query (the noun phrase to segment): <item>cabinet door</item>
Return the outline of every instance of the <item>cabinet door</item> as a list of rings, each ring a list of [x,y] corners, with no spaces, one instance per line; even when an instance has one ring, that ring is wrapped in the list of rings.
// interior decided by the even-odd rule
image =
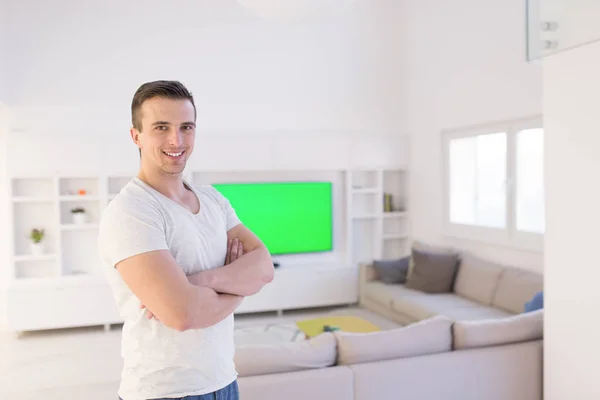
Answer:
[[[9,288],[7,295],[7,308],[9,328],[16,331],[24,331],[110,324],[122,322],[109,286],[103,283],[90,283],[81,285],[67,284],[24,285]]]
[[[235,313],[267,311],[348,304],[358,302],[358,272],[353,268],[341,268],[316,270],[312,268],[293,267],[286,270],[278,270],[273,281],[267,285],[257,294],[246,298]]]

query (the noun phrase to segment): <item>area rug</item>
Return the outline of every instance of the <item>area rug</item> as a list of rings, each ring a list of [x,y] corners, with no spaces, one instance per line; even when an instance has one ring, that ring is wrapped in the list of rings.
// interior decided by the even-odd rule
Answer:
[[[292,312],[283,317],[267,321],[254,321],[247,319],[236,321],[235,334],[234,338],[236,345],[255,344],[266,345],[301,341],[305,340],[304,332],[300,331],[295,322],[299,320],[330,316],[355,316],[363,318],[372,323],[383,330],[398,328],[400,325],[384,317],[370,311],[356,307],[351,308],[340,308],[328,311],[312,313],[305,313],[297,314]]]
[[[293,342],[301,341],[305,340],[305,336],[298,328],[295,323],[284,323],[252,324],[236,327],[234,333],[235,345],[268,345]]]

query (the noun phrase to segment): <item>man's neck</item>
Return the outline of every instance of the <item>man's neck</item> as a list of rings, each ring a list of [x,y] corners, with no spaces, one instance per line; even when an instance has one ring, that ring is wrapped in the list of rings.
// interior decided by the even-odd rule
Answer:
[[[183,183],[183,178],[181,174],[167,174],[160,171],[150,173],[141,169],[138,174],[138,178],[165,196],[175,200],[181,199],[186,193],[186,189]]]

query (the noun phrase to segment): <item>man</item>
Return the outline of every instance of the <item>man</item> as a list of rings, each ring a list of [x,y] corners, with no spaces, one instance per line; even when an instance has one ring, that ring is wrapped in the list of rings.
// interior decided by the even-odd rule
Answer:
[[[194,186],[184,180],[182,174],[195,145],[196,111],[193,97],[181,83],[174,81],[157,81],[144,84],[135,93],[132,103],[132,119],[131,138],[140,151],[140,168],[138,173],[111,202],[102,215],[98,240],[100,255],[106,264],[109,280],[124,322],[121,346],[124,360],[119,395],[122,400],[170,399],[181,398],[195,400],[211,398],[238,399],[237,375],[234,364],[233,313],[245,297],[256,293],[273,278],[273,265],[267,248],[238,218],[230,203],[213,186]]]

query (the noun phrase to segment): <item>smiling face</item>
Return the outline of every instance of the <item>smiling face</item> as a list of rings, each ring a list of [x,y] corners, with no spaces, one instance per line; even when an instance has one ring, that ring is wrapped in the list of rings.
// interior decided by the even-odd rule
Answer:
[[[171,175],[177,175],[182,173],[194,147],[195,137],[195,110],[192,102],[186,99],[171,99],[163,97],[154,97],[144,101],[141,106],[140,127],[131,129],[131,137],[141,151],[141,157],[142,169],[151,174],[161,173]]]

